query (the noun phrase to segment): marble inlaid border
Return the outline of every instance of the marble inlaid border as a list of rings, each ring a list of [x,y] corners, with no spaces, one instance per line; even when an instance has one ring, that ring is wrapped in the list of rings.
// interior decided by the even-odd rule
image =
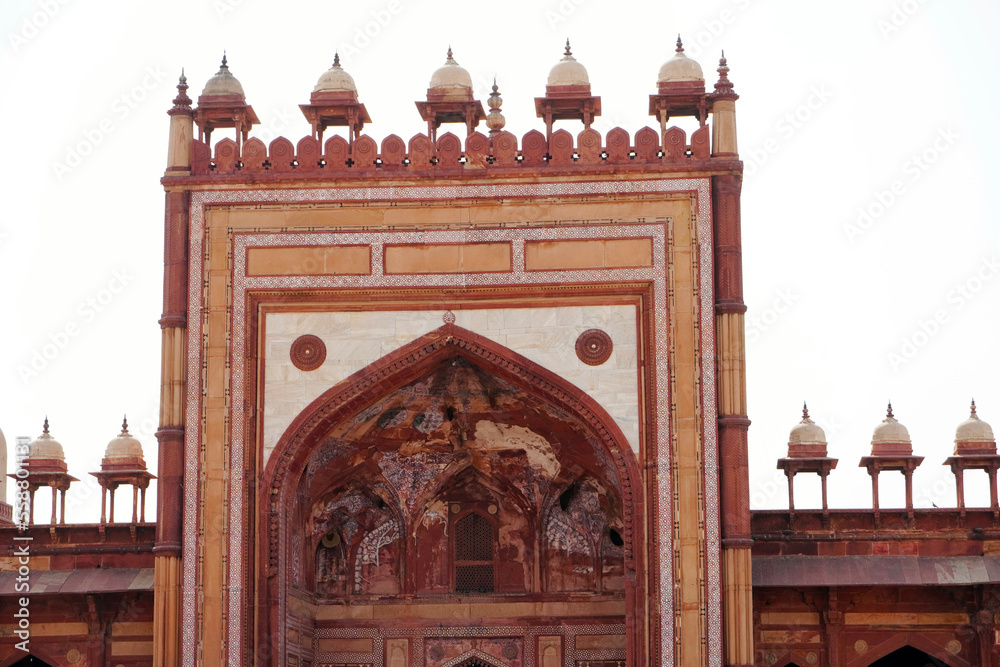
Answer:
[[[199,460],[203,439],[202,400],[204,352],[207,341],[207,312],[203,308],[208,290],[206,228],[206,207],[221,204],[410,200],[568,196],[692,192],[696,193],[700,252],[704,422],[703,429],[706,501],[707,594],[709,665],[721,665],[721,590],[719,564],[720,537],[717,479],[718,464],[714,414],[715,394],[714,371],[712,237],[710,180],[702,178],[619,181],[437,186],[332,188],[273,190],[205,191],[192,193],[189,279],[188,384],[185,454],[185,499],[200,498]],[[227,557],[227,654],[231,664],[241,664],[244,644],[243,591],[244,572],[243,515],[243,411],[235,410],[230,427],[230,501],[227,525],[230,547]],[[185,502],[183,525],[182,643],[187,647],[198,646],[199,548],[199,503]],[[669,399],[662,388],[668,386],[666,368],[667,348],[666,289],[662,278],[655,283],[654,336],[658,362],[655,371],[658,388],[656,440],[661,470],[669,470]],[[361,286],[353,281],[371,279],[377,276],[327,277],[248,277],[234,268],[231,304],[242,311],[251,280],[308,281],[299,287],[320,287],[315,281],[333,280],[343,287]],[[472,284],[468,275],[378,276],[380,287]],[[661,536],[673,534],[669,474],[660,474],[657,491],[658,524]],[[533,272],[525,285],[568,281],[574,273],[580,280],[593,280],[592,272]],[[673,616],[664,614],[661,620],[661,663],[673,663]],[[660,609],[673,609],[673,568],[660,568]],[[234,337],[244,338],[245,313],[233,313],[231,350],[244,350]],[[635,270],[600,271],[600,280],[633,279],[611,274],[634,275]],[[245,369],[242,360],[231,368],[242,376],[230,384],[242,393]],[[671,563],[669,540],[661,540],[661,563]],[[204,657],[186,650],[182,663],[187,667]],[[448,238],[465,240],[472,230],[450,230]],[[523,268],[523,241],[513,260]],[[234,264],[245,260],[245,252],[231,255]],[[555,230],[545,229],[539,238],[550,238]],[[615,234],[622,238],[622,227],[614,227]],[[242,405],[233,395],[230,405]],[[373,257],[373,268],[382,264]],[[663,274],[662,247],[660,269]]]

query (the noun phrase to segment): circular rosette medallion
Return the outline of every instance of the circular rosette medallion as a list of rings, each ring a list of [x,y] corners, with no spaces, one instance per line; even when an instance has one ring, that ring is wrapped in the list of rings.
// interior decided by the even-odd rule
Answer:
[[[603,364],[609,359],[613,349],[613,344],[609,334],[599,329],[590,329],[585,331],[578,337],[575,347],[578,358],[587,365],[596,366]]]
[[[311,371],[320,367],[325,360],[327,352],[324,342],[318,337],[314,335],[304,335],[299,337],[292,343],[290,351],[290,358],[295,367],[303,371]]]

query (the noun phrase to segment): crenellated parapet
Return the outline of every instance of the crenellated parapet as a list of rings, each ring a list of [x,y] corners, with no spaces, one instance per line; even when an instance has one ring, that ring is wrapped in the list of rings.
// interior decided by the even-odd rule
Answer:
[[[351,144],[341,136],[333,136],[322,144],[314,137],[304,137],[295,144],[281,136],[266,145],[258,138],[250,138],[241,146],[229,138],[219,141],[213,148],[201,141],[193,140],[191,175],[217,177],[255,174],[278,178],[342,178],[346,176],[398,178],[402,172],[430,176],[473,176],[485,173],[585,171],[603,169],[648,171],[652,165],[680,171],[695,163],[703,164],[711,161],[709,126],[703,126],[689,136],[679,127],[668,128],[663,143],[656,131],[646,126],[631,136],[625,129],[615,128],[604,135],[593,129],[585,129],[575,137],[564,129],[556,130],[548,141],[539,130],[530,130],[520,140],[512,133],[503,131],[491,137],[475,131],[463,141],[453,133],[444,133],[434,142],[425,134],[414,135],[408,142],[393,134],[384,138],[380,145],[370,135],[361,135]]]

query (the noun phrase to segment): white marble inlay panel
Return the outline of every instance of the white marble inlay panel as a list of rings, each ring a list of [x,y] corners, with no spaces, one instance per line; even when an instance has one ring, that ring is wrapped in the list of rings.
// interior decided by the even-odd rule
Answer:
[[[629,305],[546,307],[542,308],[475,309],[455,311],[456,324],[488,338],[541,365],[583,390],[609,412],[622,430],[634,452],[639,452],[639,414],[638,397],[636,307]],[[263,460],[265,464],[282,434],[300,412],[323,393],[356,372],[420,336],[442,326],[444,310],[402,311],[271,313],[266,316],[266,355],[265,362]],[[576,337],[589,328],[603,329],[613,340],[611,359],[599,366],[589,366],[580,361],[575,352]],[[293,340],[308,333],[320,337],[327,346],[327,357],[322,367],[313,371],[301,371],[292,364],[289,353]]]

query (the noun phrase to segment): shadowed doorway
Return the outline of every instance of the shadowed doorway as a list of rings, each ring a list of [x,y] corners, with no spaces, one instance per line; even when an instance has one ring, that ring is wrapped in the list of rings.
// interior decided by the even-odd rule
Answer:
[[[890,654],[872,663],[869,667],[947,667],[947,663],[940,661],[917,649],[909,646],[897,650]]]

